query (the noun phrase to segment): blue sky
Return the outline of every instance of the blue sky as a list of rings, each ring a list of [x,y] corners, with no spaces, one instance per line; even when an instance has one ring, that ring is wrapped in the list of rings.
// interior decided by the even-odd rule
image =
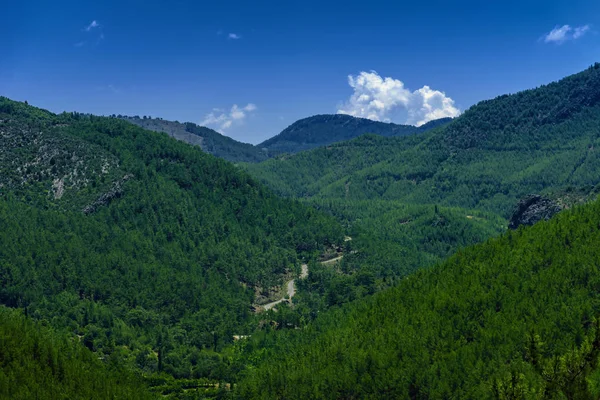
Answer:
[[[547,83],[581,70],[600,59],[600,2],[596,1],[392,1],[345,2],[289,1],[222,2],[216,1],[79,1],[11,2],[2,6],[0,29],[3,44],[0,59],[0,94],[58,112],[65,110],[106,114],[149,115],[175,120],[203,123],[241,141],[256,143],[274,135],[293,122],[309,115],[342,112],[392,122],[418,124],[438,116],[453,115],[482,100]]]

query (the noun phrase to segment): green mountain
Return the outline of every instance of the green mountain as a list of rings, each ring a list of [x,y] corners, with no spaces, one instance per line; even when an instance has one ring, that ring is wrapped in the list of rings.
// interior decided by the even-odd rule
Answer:
[[[508,232],[501,237],[460,251],[444,263],[405,278],[395,287],[368,298],[325,313],[305,329],[253,336],[240,350],[247,365],[242,383],[237,386],[242,398],[278,398],[295,399],[318,398],[429,398],[516,399],[594,399],[600,397],[600,270],[597,263],[600,258],[600,201],[559,214],[550,221]]]
[[[129,122],[148,130],[167,133],[170,136],[187,143],[200,146],[206,152],[220,158],[233,162],[259,162],[268,159],[268,153],[253,145],[236,141],[211,129],[188,122],[184,123],[169,121],[158,118],[143,117],[143,118],[136,117],[118,116]]]
[[[250,174],[269,186],[277,193],[285,197],[314,198],[318,197],[327,198],[361,199],[375,198],[375,196],[359,196],[352,184],[351,178],[353,174],[391,158],[396,154],[404,152],[421,143],[424,135],[415,135],[399,138],[387,138],[372,134],[368,134],[352,140],[338,143],[293,155],[286,155],[257,164],[244,164],[243,166]],[[348,183],[342,196],[337,193],[330,196],[323,194],[329,186],[341,182]]]
[[[586,71],[547,86],[481,103],[450,123],[420,134],[401,137],[369,135],[292,155],[286,155],[257,164],[243,164],[246,170],[282,196],[302,199],[305,203],[334,215],[346,226],[353,241],[349,243],[337,273],[318,264],[312,267],[316,277],[305,280],[298,300],[308,305],[304,315],[311,315],[393,285],[414,271],[438,263],[462,247],[484,241],[503,232],[520,199],[535,192],[555,200],[557,210],[595,198],[600,188],[598,176],[600,166],[594,152],[599,139],[597,125],[600,115],[600,107],[595,102],[593,93],[600,93],[599,69],[594,66]],[[521,210],[522,221],[536,221],[547,217],[533,210]],[[537,109],[544,111],[545,119],[536,125],[521,115],[533,115]],[[472,136],[471,145],[459,145],[458,138]],[[520,133],[507,136],[512,130]],[[564,113],[565,108],[576,111]]]
[[[240,142],[220,134],[214,130],[191,123],[183,123],[155,118],[136,116],[132,117],[118,115],[117,117],[148,130],[166,133],[170,136],[187,143],[200,146],[204,151],[215,156],[235,163],[239,162],[258,163],[280,153],[293,153],[322,146],[336,142],[351,139],[366,133],[371,133],[384,136],[402,136],[424,132],[435,127],[448,123],[452,119],[446,118],[430,122],[420,127],[379,122],[343,115],[319,115],[300,120],[296,122],[276,136],[256,146]]]
[[[335,216],[346,228],[353,241],[345,243],[345,256],[340,262],[340,273],[318,264],[311,266],[315,278],[310,278],[302,283],[298,301],[307,307],[303,312],[306,316],[321,312],[331,306],[354,300],[375,291],[393,285],[400,279],[418,269],[430,266],[441,261],[462,247],[481,242],[506,230],[506,220],[496,214],[466,207],[443,206],[439,203],[416,204],[398,200],[382,198],[353,197],[345,194],[355,189],[350,185],[345,186],[346,193],[342,196],[321,196],[319,191],[324,182],[337,182],[346,178],[351,171],[368,167],[375,160],[384,160],[421,142],[420,134],[401,139],[387,138],[375,135],[365,135],[357,139],[258,164],[244,164],[245,168],[252,174],[262,179],[281,195],[303,199],[306,204]]]
[[[283,158],[246,166],[248,171],[280,194],[297,197],[347,199],[389,199],[411,204],[437,204],[490,211],[508,218],[518,199],[531,193],[543,193],[575,187],[592,189],[598,182],[600,159],[596,153],[599,147],[600,133],[597,128],[600,117],[600,63],[585,71],[541,87],[479,103],[448,124],[418,135],[388,138],[367,136]]]
[[[600,358],[597,250],[600,203],[573,207],[596,196],[600,163],[595,153],[600,140],[600,65],[546,86],[480,103],[453,121],[437,121],[417,132],[363,134],[361,126],[372,122],[341,116],[316,116],[280,143],[304,145],[300,137],[309,137],[318,148],[253,164],[267,152],[204,135],[201,127],[143,118],[133,124],[120,118],[67,113],[57,115],[0,96],[0,284],[0,304],[20,310],[0,310],[0,391],[8,397],[27,398],[42,393],[89,394],[94,388],[111,397],[124,397],[143,384],[138,397],[156,395],[174,398],[598,398],[600,394]],[[562,208],[572,208],[547,221],[505,233],[507,219],[515,209],[515,226],[546,219]],[[296,291],[295,296],[262,313],[256,313],[257,299],[275,301]],[[70,382],[64,366],[71,359],[84,381]],[[216,155],[241,163],[242,169],[203,151],[209,143]],[[361,136],[324,146],[323,137]],[[104,386],[95,383],[86,372],[105,378]],[[178,135],[196,144],[192,146],[169,137]],[[140,128],[142,122],[161,133]],[[28,339],[16,345],[13,336]],[[284,151],[274,146],[268,154]]]
[[[452,119],[446,118],[430,122],[420,127],[380,122],[362,118],[358,118],[347,115],[338,114],[334,115],[318,115],[299,120],[288,127],[279,134],[256,146],[274,155],[282,153],[295,153],[310,149],[327,145],[337,142],[348,140],[369,133],[384,136],[405,136],[424,132],[434,127],[448,123]]]
[[[334,219],[294,201],[278,198],[236,167],[166,135],[148,131],[120,119],[70,113],[58,115],[0,97],[0,303],[25,310],[33,319],[81,338],[81,343],[101,357],[108,358],[118,355],[121,364],[146,375],[165,374],[151,380],[155,386],[170,387],[172,378],[188,380],[184,387],[190,390],[211,380],[227,379],[232,372],[220,351],[232,342],[234,334],[249,334],[258,323],[251,309],[257,292],[282,284],[285,277],[300,273],[300,258],[342,242],[343,230]]]

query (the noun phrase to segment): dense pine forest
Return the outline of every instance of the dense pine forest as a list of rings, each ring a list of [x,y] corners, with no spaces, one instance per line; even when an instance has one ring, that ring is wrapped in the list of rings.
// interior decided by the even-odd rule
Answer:
[[[300,282],[300,288],[305,290],[300,292],[296,301],[300,311],[309,312],[313,315],[330,307],[354,300],[391,286],[418,269],[431,266],[452,254],[460,248],[480,242],[504,232],[507,224],[503,219],[491,213],[432,205],[409,205],[393,201],[371,200],[360,201],[330,200],[315,200],[307,203],[334,216],[345,226],[352,240],[345,242],[343,257],[334,267],[315,262],[310,265],[308,278]]]
[[[155,398],[139,378],[120,364],[118,358],[112,357],[103,361],[96,355],[81,345],[77,338],[56,332],[45,324],[34,323],[20,312],[1,306],[0,314],[0,399],[78,399],[101,398],[146,399]]]
[[[461,250],[447,261],[427,270],[412,274],[392,289],[320,316],[314,324],[300,332],[283,332],[277,335],[260,335],[247,342],[245,349],[253,361],[240,388],[241,396],[251,398],[459,398],[534,399],[561,398],[592,399],[600,396],[599,337],[600,298],[598,294],[600,272],[598,268],[600,232],[600,203],[596,202],[558,215],[555,219],[490,240],[484,244]]]
[[[284,276],[300,272],[300,259],[343,240],[342,228],[333,218],[293,201],[280,199],[229,164],[161,134],[146,131],[119,119],[72,114],[55,115],[2,97],[0,104],[0,132],[3,178],[0,201],[0,301],[7,306],[21,308],[35,320],[80,337],[82,344],[102,357],[115,357],[123,364],[147,375],[163,373],[179,379],[230,379],[231,372],[219,351],[233,341],[233,335],[250,333],[256,324],[252,309],[255,293],[282,283]]]
[[[147,118],[102,117],[74,112],[56,114],[0,96],[0,398],[402,398],[591,399],[600,397],[598,270],[600,230],[599,169],[600,65],[596,64],[584,71],[549,85],[479,103],[457,118],[437,120],[418,128],[379,123],[348,117],[318,116],[299,121],[273,140],[270,151],[236,142],[203,127]],[[558,214],[548,221],[507,231],[508,220],[522,198],[533,193],[544,195]]]

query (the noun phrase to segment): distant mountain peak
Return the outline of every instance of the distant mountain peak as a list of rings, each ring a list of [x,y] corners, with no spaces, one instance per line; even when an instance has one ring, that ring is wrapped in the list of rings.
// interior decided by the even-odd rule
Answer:
[[[450,122],[450,118],[433,121],[420,127],[378,121],[350,116],[345,114],[320,114],[298,120],[277,135],[258,145],[259,148],[268,150],[270,154],[275,154],[288,152],[293,153],[342,141],[349,140],[368,133],[384,136],[402,136],[420,133],[432,128]]]
[[[185,123],[181,123],[177,121],[170,121],[159,118],[145,118],[122,116],[122,119],[146,129],[158,132],[166,133],[170,136],[187,143],[200,146],[202,150],[217,157],[233,162],[258,162],[266,160],[268,156],[265,152],[258,147],[245,143],[239,142],[227,136],[220,134],[212,129],[189,122]]]

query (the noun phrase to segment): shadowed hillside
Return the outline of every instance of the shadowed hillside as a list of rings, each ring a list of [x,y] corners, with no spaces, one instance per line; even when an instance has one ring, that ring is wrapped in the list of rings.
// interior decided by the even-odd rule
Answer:
[[[435,127],[448,123],[452,119],[446,118],[430,122],[420,127],[408,125],[399,125],[391,123],[386,123],[340,114],[333,115],[317,115],[297,121],[277,135],[256,146],[262,149],[266,149],[269,153],[274,155],[282,153],[294,153],[330,144],[355,138],[368,133],[383,136],[404,136],[424,132]]]
[[[158,132],[163,132],[176,139],[187,143],[200,146],[206,152],[220,158],[233,162],[258,162],[266,160],[268,157],[267,153],[259,148],[250,144],[239,142],[208,128],[191,123],[182,123],[153,118],[125,117],[121,117],[125,120],[146,129]]]

